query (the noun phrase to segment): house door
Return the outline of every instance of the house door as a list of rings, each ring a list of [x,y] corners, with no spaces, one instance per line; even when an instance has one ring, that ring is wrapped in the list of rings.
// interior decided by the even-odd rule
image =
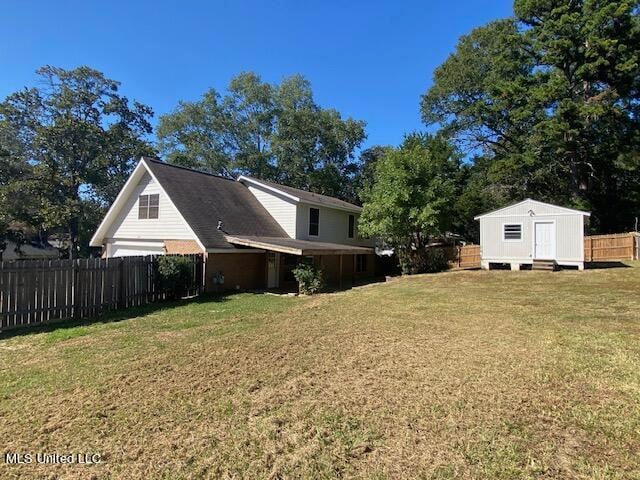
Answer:
[[[556,247],[555,242],[555,224],[552,222],[534,222],[534,259],[545,259],[550,260],[555,258]]]
[[[267,288],[279,288],[279,274],[280,254],[273,252],[267,252]]]

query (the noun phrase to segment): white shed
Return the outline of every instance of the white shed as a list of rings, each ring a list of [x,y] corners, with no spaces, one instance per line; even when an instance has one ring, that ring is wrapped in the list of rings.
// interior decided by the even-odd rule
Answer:
[[[480,223],[480,237],[481,265],[483,269],[489,269],[492,264],[510,264],[512,270],[519,270],[521,265],[530,265],[550,268],[555,265],[572,266],[582,270],[584,266],[584,233],[585,225],[590,213],[549,204],[530,199],[475,217]]]

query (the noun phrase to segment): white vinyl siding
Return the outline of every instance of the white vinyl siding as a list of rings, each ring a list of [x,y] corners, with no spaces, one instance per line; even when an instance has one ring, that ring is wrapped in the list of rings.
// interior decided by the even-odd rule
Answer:
[[[282,228],[291,238],[296,238],[296,204],[291,200],[286,199],[279,196],[275,193],[267,192],[255,186],[248,186],[250,191]]]
[[[249,190],[290,237],[295,239],[363,246],[374,246],[373,240],[365,239],[359,239],[357,225],[358,215],[350,212],[321,206],[299,203],[259,186],[248,185]],[[319,212],[319,236],[309,236],[309,218],[310,208],[317,208]],[[354,238],[349,238],[349,215],[354,215]]]
[[[161,188],[148,173],[145,173],[131,195],[130,195],[107,232],[106,239],[139,239],[162,240],[166,239],[187,240],[195,239],[188,226],[177,210],[164,193]],[[140,195],[159,194],[159,219],[138,219],[139,213],[138,203]]]
[[[352,245],[367,246],[373,246],[373,240],[367,239],[358,239],[358,229],[357,227],[358,215],[350,212],[324,207],[318,207],[300,203],[297,208],[297,226],[296,239]],[[308,236],[310,207],[318,208],[320,212],[319,236]],[[349,238],[349,215],[354,215],[354,234],[353,238]]]
[[[553,222],[555,226],[555,259],[558,263],[567,262],[583,262],[584,216],[579,213],[572,213],[559,207],[532,202],[525,202],[480,218],[480,233],[481,255],[483,261],[499,263],[531,263],[534,259],[534,222]],[[521,240],[509,239],[505,238],[505,226],[521,224]]]

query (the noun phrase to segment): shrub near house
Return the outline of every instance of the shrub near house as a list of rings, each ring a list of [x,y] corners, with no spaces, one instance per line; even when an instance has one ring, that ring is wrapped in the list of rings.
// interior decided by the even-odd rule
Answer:
[[[292,270],[294,276],[299,285],[299,289],[300,293],[305,294],[312,295],[321,291],[325,284],[323,271],[320,269],[310,264],[301,263]]]

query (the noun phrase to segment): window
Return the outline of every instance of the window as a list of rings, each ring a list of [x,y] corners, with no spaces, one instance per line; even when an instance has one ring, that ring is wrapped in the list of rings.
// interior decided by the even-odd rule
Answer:
[[[316,208],[310,208],[309,221],[309,236],[319,236],[319,217],[320,211]]]
[[[355,219],[354,215],[349,215],[348,222],[348,238],[354,238]]]
[[[522,240],[522,224],[503,224],[503,240]]]
[[[362,255],[358,254],[360,255],[356,255],[356,264],[355,269],[356,273],[363,273],[367,271],[367,264],[368,256],[363,254]]]
[[[155,219],[159,218],[159,194],[154,194],[150,195],[139,195],[139,219]]]

